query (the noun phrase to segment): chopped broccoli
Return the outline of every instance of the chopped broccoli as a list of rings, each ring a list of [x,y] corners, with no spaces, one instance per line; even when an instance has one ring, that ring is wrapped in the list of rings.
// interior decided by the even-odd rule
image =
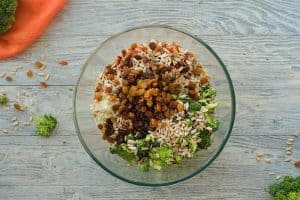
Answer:
[[[2,94],[4,95],[0,95],[0,104],[3,105],[7,104],[9,100],[6,94]]]
[[[182,160],[183,161],[181,156],[177,155],[176,157],[175,155],[175,162],[178,164],[182,164]]]
[[[158,170],[168,165],[172,164],[173,160],[173,152],[171,148],[169,147],[164,146],[155,149],[149,153],[150,161],[150,166],[154,168],[154,169],[158,169]]]
[[[135,157],[133,153],[134,152],[131,152],[125,144],[118,144],[114,146],[111,146],[110,148],[110,152],[113,154],[117,154],[125,160],[129,162],[130,162],[134,161]]]
[[[188,127],[192,126],[192,120],[190,118],[187,118],[184,120],[184,124]]]
[[[137,151],[137,155],[140,159],[144,157],[148,157],[148,152],[150,145],[150,141],[148,141],[145,139],[139,139],[141,140],[137,140],[136,143]]]
[[[57,121],[53,116],[49,115],[45,115],[41,116],[35,116],[34,119],[35,124],[36,128],[36,133],[42,136],[50,136],[50,135],[55,128],[57,124]]]
[[[205,113],[205,117],[207,122],[207,126],[212,128],[214,132],[215,131],[218,129],[219,125],[219,121],[209,114],[207,113]]]
[[[216,103],[212,103],[206,104],[205,108],[207,108],[209,110],[215,109],[219,104],[217,101]]]
[[[197,142],[196,142],[190,138],[189,140],[188,138],[188,144],[191,150],[192,150],[192,154],[196,152],[197,148],[198,147]]]
[[[3,34],[9,30],[12,26],[15,21],[15,14],[18,3],[17,0],[0,0],[0,35]]]
[[[268,187],[268,190],[270,193],[275,199],[276,200],[299,200],[300,198],[300,176],[296,177],[286,176],[281,182],[275,183],[273,184]]]
[[[143,162],[138,164],[138,168],[142,171],[149,171],[150,166],[149,161],[150,160],[146,160]]]
[[[209,98],[214,98],[216,95],[216,91],[211,88],[205,87],[204,87],[200,89],[200,95],[202,99]]]
[[[198,143],[198,148],[201,149],[206,149],[211,145],[212,141],[210,132],[208,130],[204,130],[200,132],[199,136],[201,139],[200,143]]]
[[[189,104],[189,107],[188,111],[191,112],[199,111],[200,110],[202,105],[200,104],[202,103],[197,102],[193,102]]]

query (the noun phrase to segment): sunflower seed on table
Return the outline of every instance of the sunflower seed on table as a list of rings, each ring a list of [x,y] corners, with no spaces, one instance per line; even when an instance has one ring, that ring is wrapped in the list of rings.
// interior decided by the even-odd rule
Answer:
[[[276,179],[277,180],[281,179],[281,176],[277,176]]]
[[[294,142],[294,139],[290,138],[289,137],[288,141],[293,142]]]
[[[285,162],[290,162],[291,160],[292,159],[288,158],[283,161]]]
[[[266,163],[271,163],[271,159],[268,158],[266,159],[265,160]]]
[[[286,155],[291,155],[293,153],[290,151],[286,151]]]

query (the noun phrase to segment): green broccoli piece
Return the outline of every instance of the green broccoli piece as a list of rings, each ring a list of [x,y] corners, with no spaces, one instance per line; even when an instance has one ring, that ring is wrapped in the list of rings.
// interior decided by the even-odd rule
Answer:
[[[211,134],[208,130],[204,130],[200,132],[199,136],[201,139],[201,140],[198,144],[198,148],[201,149],[207,149],[211,144],[212,143]]]
[[[202,105],[200,104],[202,103],[197,102],[193,102],[189,104],[189,108],[188,111],[191,112],[200,111]]]
[[[191,127],[192,125],[192,120],[190,118],[186,118],[185,120],[184,118],[184,123],[187,127]]]
[[[219,104],[217,101],[216,103],[212,103],[206,104],[205,108],[207,108],[209,110],[215,109]]]
[[[218,129],[219,125],[219,121],[216,119],[211,115],[207,113],[205,113],[205,117],[207,122],[207,126],[212,128],[213,131],[216,131]]]
[[[148,141],[145,139],[141,139],[136,141],[137,153],[138,158],[140,159],[144,157],[148,157],[148,151],[150,146],[150,142],[152,141],[148,140]]]
[[[110,152],[113,154],[117,154],[125,160],[129,162],[131,162],[135,160],[135,156],[128,148],[125,144],[118,144],[114,146],[111,146],[110,148]]]
[[[190,138],[191,139],[186,140],[188,141],[189,148],[192,150],[192,154],[194,154],[197,150],[198,145],[197,142],[196,142]]]
[[[173,150],[169,147],[164,146],[162,147],[157,148],[149,153],[150,161],[150,166],[154,168],[159,170],[163,167],[165,167],[168,165],[172,164],[173,160]]]
[[[276,199],[274,200],[299,200],[300,198],[300,176],[296,177],[286,176],[281,182],[275,183],[269,186],[268,189],[269,193]]]
[[[57,124],[57,121],[53,116],[49,115],[45,115],[41,116],[35,116],[34,119],[36,129],[36,133],[42,136],[50,136],[50,135],[53,131],[55,128]]]
[[[4,95],[0,95],[0,104],[3,105],[7,104],[9,100],[6,94],[2,94]]]
[[[150,167],[149,160],[145,160],[144,162],[138,164],[138,169],[140,169],[142,171],[149,171]]]
[[[18,3],[17,0],[0,0],[0,35],[6,33],[12,26],[15,21],[15,14]]]
[[[216,95],[216,91],[211,88],[207,87],[204,87],[200,89],[200,97],[203,99],[210,98],[214,98]]]

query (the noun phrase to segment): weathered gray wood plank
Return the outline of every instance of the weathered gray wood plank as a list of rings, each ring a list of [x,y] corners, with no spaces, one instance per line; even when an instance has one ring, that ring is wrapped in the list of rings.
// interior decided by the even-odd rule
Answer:
[[[266,0],[262,1],[258,0],[228,0],[224,1],[212,0],[190,0],[180,1],[166,0],[162,1],[158,0],[124,0],[120,1],[100,0],[91,0],[85,1],[77,0],[71,2],[64,12],[56,20],[64,23],[58,23],[52,26],[49,30],[54,33],[58,34],[62,32],[70,34],[89,35],[98,35],[104,32],[113,35],[115,31],[148,24],[168,24],[179,28],[183,28],[202,35],[299,35],[300,31],[300,2],[296,0],[289,1],[275,0]]]
[[[277,84],[276,89],[288,88],[288,86],[297,87],[295,83],[300,77],[300,60],[299,56],[300,50],[300,36],[263,36],[259,37],[253,36],[200,36],[216,51],[228,67],[235,84],[243,84],[254,89],[258,87],[266,87],[268,93],[273,92],[274,80]],[[0,78],[0,85],[38,85],[40,81],[44,81],[44,77],[38,76],[39,70],[33,70],[36,72],[34,77],[30,79],[25,74],[27,70],[34,68],[32,63],[38,60],[44,60],[47,64],[46,73],[50,73],[49,85],[73,85],[76,83],[82,67],[84,63],[92,52],[109,35],[95,36],[74,36],[65,41],[60,39],[69,36],[65,35],[54,35],[42,37],[41,40],[25,53],[13,59],[4,61],[0,61],[0,72],[8,72],[16,66],[24,67],[17,74],[13,82],[8,82]],[[69,66],[60,66],[57,62],[63,59],[70,61]],[[45,44],[50,44],[44,49]]]
[[[81,147],[71,144],[78,142],[76,137],[68,136],[64,138],[67,142],[66,144],[58,143],[57,145],[49,144],[47,140],[56,141],[56,136],[48,138],[28,137],[21,137],[16,144],[0,145],[0,160],[1,166],[0,177],[0,188],[6,188],[10,186],[17,189],[45,187],[42,191],[51,188],[59,186],[66,189],[57,191],[57,195],[67,195],[62,192],[74,189],[77,192],[83,191],[87,195],[94,197],[99,197],[115,199],[121,197],[125,199],[138,197],[147,195],[146,198],[154,199],[162,194],[161,198],[197,197],[197,195],[203,195],[203,199],[218,199],[224,194],[223,199],[248,199],[252,197],[251,195],[256,194],[258,199],[268,198],[268,194],[263,190],[264,186],[272,182],[276,176],[271,177],[268,173],[273,172],[282,175],[295,175],[299,173],[297,169],[292,166],[292,163],[283,162],[286,137],[282,136],[272,137],[263,136],[259,137],[251,136],[233,136],[222,154],[209,168],[199,175],[183,183],[169,187],[164,187],[160,189],[151,189],[144,187],[139,187],[127,184],[111,176],[105,172],[91,160]],[[259,151],[271,155],[272,163],[268,164],[261,161],[259,164],[255,159],[255,153]],[[295,141],[293,160],[297,159],[300,155],[298,150],[300,138]],[[114,191],[108,192],[118,184],[118,194]],[[36,143],[30,146],[26,145],[27,141],[29,144]],[[219,193],[214,193],[211,189],[212,188]],[[95,186],[97,186],[98,192],[95,191]]]
[[[11,98],[10,107],[15,101],[29,106],[31,98],[35,103],[24,112],[17,112],[12,109],[5,110],[0,106],[0,199],[147,199],[206,199],[210,200],[229,199],[272,199],[263,188],[275,180],[275,176],[268,176],[269,171],[281,175],[299,175],[299,170],[293,167],[292,163],[282,162],[285,158],[284,152],[286,139],[291,138],[293,133],[300,130],[299,94],[300,88],[300,1],[262,0],[227,0],[223,1],[211,0],[160,1],[156,0],[119,1],[99,0],[73,0],[54,21],[43,36],[26,52],[11,59],[0,61],[0,72],[8,72],[14,67],[23,66],[17,74],[14,81],[9,83],[0,78],[0,90],[7,90]],[[76,82],[83,64],[92,51],[104,40],[117,32],[137,26],[150,24],[167,24],[190,32],[206,41],[220,56],[228,67],[234,82],[238,102],[236,121],[232,136],[219,158],[204,172],[183,183],[167,187],[157,188],[139,187],[125,183],[113,177],[100,168],[87,154],[82,147],[76,135],[72,119],[72,88]],[[10,120],[15,117],[26,122],[32,114],[50,113],[56,116],[60,124],[54,135],[48,139],[35,135],[33,126],[20,126],[15,131]],[[45,79],[37,74],[31,80],[24,75],[27,70],[33,68],[33,62],[38,60],[45,61],[47,65],[46,72],[50,72],[49,88],[41,89],[37,84]],[[271,163],[256,163],[255,152],[270,153]],[[300,138],[297,138],[293,149],[292,162],[300,158]],[[61,60],[67,60],[71,64],[63,67],[56,63]],[[16,99],[17,93],[25,91],[24,98]],[[1,129],[9,130],[8,134],[2,134]]]

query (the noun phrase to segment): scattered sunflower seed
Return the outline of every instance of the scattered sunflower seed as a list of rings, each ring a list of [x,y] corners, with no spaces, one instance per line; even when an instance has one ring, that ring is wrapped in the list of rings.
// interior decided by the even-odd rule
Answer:
[[[266,163],[271,163],[271,159],[268,158],[266,159],[265,160]]]
[[[281,176],[276,176],[276,180],[277,180],[281,179]]]
[[[288,145],[292,145],[294,143],[291,141],[287,141],[286,144]]]
[[[294,142],[294,139],[290,138],[289,137],[288,141],[293,142]]]
[[[46,74],[45,76],[45,80],[48,81],[49,80],[50,74]]]
[[[292,149],[292,147],[290,146],[286,148],[286,151],[291,151]]]
[[[291,160],[292,159],[288,158],[283,161],[285,162],[290,162]]]
[[[18,118],[14,117],[12,118],[11,119],[12,123],[13,122],[17,121],[17,119]]]
[[[293,135],[294,137],[298,137],[300,134],[300,132],[294,132]]]
[[[286,151],[286,155],[291,155],[293,153],[290,151]]]
[[[275,173],[273,172],[269,172],[269,175],[275,175]]]
[[[34,117],[30,116],[29,121],[32,122],[33,122],[33,118]]]
[[[6,73],[5,72],[1,72],[0,74],[0,78],[2,78],[6,76]]]
[[[19,121],[16,121],[11,124],[14,126],[18,126],[19,125]]]
[[[3,129],[2,131],[5,135],[6,133],[7,135],[8,131],[7,129]]]

